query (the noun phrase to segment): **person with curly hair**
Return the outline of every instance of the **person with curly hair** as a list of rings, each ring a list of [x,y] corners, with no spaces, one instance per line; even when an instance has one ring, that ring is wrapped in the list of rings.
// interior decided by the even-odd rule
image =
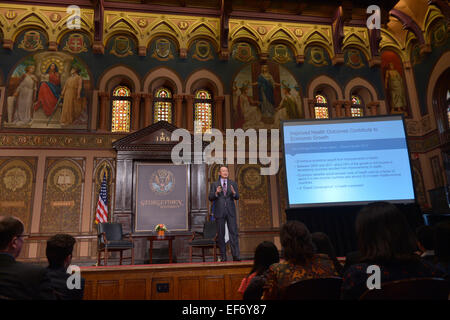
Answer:
[[[335,268],[332,260],[325,254],[315,254],[311,234],[306,226],[302,223],[298,221],[290,221],[282,226],[280,233],[281,244],[284,252],[284,261],[271,265],[268,271],[266,284],[264,290],[262,300],[269,300],[280,299],[282,293],[285,288],[291,284],[298,281],[319,278],[335,277],[339,276]]]

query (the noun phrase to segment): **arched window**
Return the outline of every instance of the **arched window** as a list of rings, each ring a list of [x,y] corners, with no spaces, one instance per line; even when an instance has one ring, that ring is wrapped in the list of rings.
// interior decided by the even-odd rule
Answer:
[[[352,104],[351,105],[351,116],[354,117],[361,117],[364,115],[363,112],[363,107],[364,107],[362,99],[358,96],[356,95],[352,95],[351,100]]]
[[[196,91],[194,101],[194,116],[195,132],[207,132],[211,130],[212,126],[212,96],[207,90],[201,89]]]
[[[111,132],[130,132],[131,104],[131,90],[125,86],[120,85],[115,87],[113,91],[112,106],[112,119]]]
[[[317,119],[325,119],[329,118],[328,106],[328,102],[326,97],[324,95],[318,94],[315,97],[314,113],[314,117]]]
[[[172,124],[172,94],[170,90],[166,88],[160,88],[155,92],[154,103],[154,117],[153,115],[154,122],[162,121],[166,121]]]

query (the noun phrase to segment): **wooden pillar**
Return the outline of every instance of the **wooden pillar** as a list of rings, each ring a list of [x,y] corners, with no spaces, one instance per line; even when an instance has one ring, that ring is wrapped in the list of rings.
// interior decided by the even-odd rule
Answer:
[[[131,126],[133,131],[139,130],[139,126],[140,108],[140,104],[141,94],[138,93],[134,93],[130,96],[132,96],[132,114],[131,112],[132,117]]]
[[[152,122],[153,117],[152,116],[152,101],[153,95],[151,94],[143,94],[144,102],[144,127],[146,127],[153,123]]]
[[[214,107],[215,115],[214,113],[215,121],[214,126],[215,128],[221,130],[219,131],[223,131],[223,109],[224,97],[222,96],[218,96],[214,98]]]
[[[194,96],[192,95],[185,95],[186,103],[186,128],[188,131],[193,132],[194,126]]]
[[[183,114],[182,109],[183,95],[174,94],[175,106],[175,119],[175,126],[179,128],[182,128],[183,126]]]
[[[107,131],[109,129],[108,122],[110,112],[107,112],[112,108],[109,108],[110,102],[110,97],[108,92],[99,92],[100,102],[99,124],[99,130],[103,131]]]

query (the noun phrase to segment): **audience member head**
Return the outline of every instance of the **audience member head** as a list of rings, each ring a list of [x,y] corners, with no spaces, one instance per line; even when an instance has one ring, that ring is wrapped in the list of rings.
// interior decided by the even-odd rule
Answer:
[[[395,205],[385,202],[375,202],[369,204],[360,210],[356,219],[356,230],[362,261],[383,262],[407,260],[417,257],[414,253],[417,249],[416,239],[404,215]]]
[[[311,234],[313,243],[315,247],[315,252],[317,253],[326,254],[330,257],[329,258],[333,260],[336,259],[335,249],[334,248],[329,238],[326,233],[320,232],[315,232]]]
[[[312,242],[312,238],[310,233],[306,226],[302,223],[298,221],[289,221],[283,225],[280,231],[280,236],[281,244],[284,250],[284,258],[296,264],[304,264],[311,259],[314,253],[314,247]]]
[[[0,217],[0,252],[11,254],[14,258],[18,257],[21,251],[23,243],[23,238],[24,226],[22,222],[17,218],[9,216],[8,217],[2,216],[4,217]]]
[[[417,240],[419,249],[423,252],[429,250],[434,250],[435,246],[435,235],[434,228],[430,226],[420,226],[416,231]]]
[[[66,269],[70,265],[72,258],[72,254],[74,245],[76,241],[71,235],[65,234],[56,234],[47,241],[46,254],[49,263],[49,267],[53,269],[63,268]]]
[[[277,247],[273,243],[268,241],[264,241],[257,246],[255,250],[254,261],[253,267],[250,274],[256,272],[258,276],[262,274],[273,264],[279,262],[279,253]]]
[[[437,257],[439,262],[443,262],[449,264],[450,262],[450,221],[443,221],[435,225],[435,240],[436,238],[435,247],[435,254]]]

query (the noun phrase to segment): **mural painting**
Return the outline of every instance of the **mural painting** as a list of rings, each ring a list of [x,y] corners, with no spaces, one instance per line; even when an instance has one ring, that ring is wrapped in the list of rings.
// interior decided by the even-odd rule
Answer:
[[[265,128],[269,129],[274,128],[279,128],[280,121],[283,120],[303,118],[304,114],[298,82],[286,68],[276,63],[270,62],[263,64],[256,62],[246,66],[238,73],[233,82],[233,97],[234,127],[245,129],[251,128],[258,129]]]
[[[78,58],[64,52],[56,52],[44,51],[29,56],[14,68],[7,84],[7,90],[8,94],[4,127],[9,128],[76,129],[87,129],[88,123],[88,115],[89,93],[91,89],[91,80],[87,70]]]

